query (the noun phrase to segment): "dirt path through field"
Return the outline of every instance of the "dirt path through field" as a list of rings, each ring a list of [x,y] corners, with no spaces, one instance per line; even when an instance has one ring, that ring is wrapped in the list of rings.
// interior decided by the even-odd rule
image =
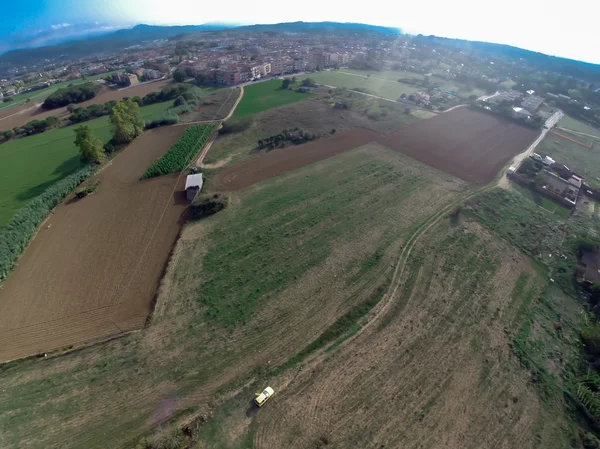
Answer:
[[[218,136],[218,130],[223,122],[227,120],[232,116],[241,100],[244,94],[244,90],[243,86],[240,86],[240,92],[238,97],[235,103],[234,103],[227,116],[221,120],[219,122],[213,134],[209,140],[205,144],[203,148],[195,162],[195,165],[200,168],[216,168],[221,166],[225,164],[226,162],[220,165],[218,164],[212,164],[204,165],[203,161],[214,142]]]

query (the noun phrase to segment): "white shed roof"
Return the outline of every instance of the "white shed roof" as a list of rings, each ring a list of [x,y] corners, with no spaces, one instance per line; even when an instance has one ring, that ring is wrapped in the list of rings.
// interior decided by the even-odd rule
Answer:
[[[197,173],[199,174],[194,174],[186,176],[186,181],[185,188],[186,190],[191,187],[197,187],[202,188],[203,182],[202,173]]]

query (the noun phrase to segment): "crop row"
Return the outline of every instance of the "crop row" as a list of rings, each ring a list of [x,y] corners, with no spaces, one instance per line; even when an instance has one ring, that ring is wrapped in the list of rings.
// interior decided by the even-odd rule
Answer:
[[[142,175],[142,179],[150,178],[167,174],[183,170],[190,161],[202,147],[214,130],[215,125],[209,124],[204,125],[198,125],[189,127],[178,139],[171,147],[171,148],[152,164]]]

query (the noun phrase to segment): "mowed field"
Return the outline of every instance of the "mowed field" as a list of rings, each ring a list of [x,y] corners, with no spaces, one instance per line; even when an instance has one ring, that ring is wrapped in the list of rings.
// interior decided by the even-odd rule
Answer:
[[[394,133],[383,136],[370,131],[357,129],[346,131],[332,137],[319,139],[299,147],[290,147],[228,167],[219,172],[214,181],[217,189],[230,190],[240,189],[259,181],[319,160],[347,151],[356,145],[373,141],[405,154],[440,170],[477,185],[484,185],[492,181],[510,159],[528,147],[538,134],[534,131],[467,108],[458,108],[452,111],[404,127]]]
[[[400,154],[372,143],[232,193],[229,207],[217,215],[185,227],[164,280],[150,325],[145,329],[121,339],[56,358],[29,361],[5,367],[0,373],[0,426],[0,446],[8,448],[60,447],[85,449],[132,446],[142,434],[158,429],[156,423],[182,411],[207,413],[226,389],[257,380],[256,386],[273,382],[282,401],[287,396],[276,377],[276,370],[288,377],[297,371],[283,369],[296,354],[312,352],[306,348],[321,337],[330,342],[356,330],[359,320],[387,288],[403,247],[418,225],[468,191],[466,184]],[[238,440],[245,437],[246,427],[231,427],[223,441],[218,432],[203,439],[203,447],[242,447]],[[244,390],[244,401],[231,412],[245,416],[252,394]],[[120,285],[118,276],[131,276],[132,270],[113,270],[113,289]],[[355,321],[345,325],[343,317],[351,311]],[[258,416],[260,427],[264,425],[266,416]]]
[[[277,79],[244,86],[244,95],[232,116],[239,117],[257,113],[262,111],[298,101],[304,100],[311,97],[310,93],[301,93],[294,90],[281,90],[282,81]]]
[[[0,111],[0,131],[7,130],[24,125],[30,121],[35,120],[42,120],[50,116],[61,118],[67,117],[69,113],[66,107],[49,110],[44,109],[34,104],[27,104],[16,108],[11,108]],[[102,104],[113,100],[118,101],[126,97],[133,97],[138,96],[142,97],[151,92],[159,91],[166,86],[171,83],[171,80],[163,80],[131,87],[126,89],[118,90],[107,88],[100,92],[97,96],[90,100],[77,104],[78,107],[86,107],[95,104]]]
[[[98,192],[81,200],[72,199],[57,208],[42,226],[0,291],[0,360],[8,360],[117,334],[143,326],[164,266],[182,223],[182,214],[187,204],[182,196],[184,178],[178,180],[176,175],[140,182],[139,178],[146,168],[172,144],[186,127],[178,126],[147,132],[121,153],[95,178],[101,182]]]
[[[362,74],[352,73],[346,73],[342,71],[321,71],[297,77],[299,81],[309,78],[320,84],[342,88],[355,89],[357,88],[366,89],[371,93],[395,101],[402,94],[410,94],[419,90],[418,87],[409,85],[386,79],[378,78],[376,73],[369,77],[367,71]]]
[[[528,372],[515,361],[510,348],[511,342],[547,281],[537,275],[528,260],[473,221],[453,224],[445,217],[416,244],[399,278],[399,286],[357,336],[293,373],[270,381],[279,395],[252,421],[238,411],[223,417],[219,427],[225,440],[228,428],[242,429],[251,436],[256,449],[333,447],[338,448],[442,448],[446,449],[557,448],[568,447],[562,403],[554,409],[542,400]]]
[[[44,133],[10,141],[0,145],[0,227],[6,223],[26,202],[40,194],[53,183],[75,171],[82,165],[78,150],[74,143],[74,125],[48,131]],[[112,136],[111,124],[108,117],[102,117],[85,122],[104,143],[108,142]],[[173,102],[169,101],[139,108],[143,120],[151,120],[162,115],[167,108],[171,106]]]
[[[397,83],[399,79],[406,78],[424,81],[424,74],[411,72],[390,70],[377,71],[356,70],[345,68],[339,70],[338,73],[351,74],[364,77],[367,76],[375,80],[386,80]],[[471,95],[475,95],[480,96],[486,93],[484,90],[459,83],[453,80],[447,80],[438,76],[434,75],[430,77],[431,82],[441,89],[455,92],[459,97],[466,98]],[[420,90],[420,87],[408,85],[414,90]]]

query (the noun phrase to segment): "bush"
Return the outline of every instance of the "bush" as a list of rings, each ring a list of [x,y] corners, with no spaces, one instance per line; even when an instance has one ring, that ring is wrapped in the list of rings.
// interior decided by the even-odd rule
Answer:
[[[100,180],[90,183],[90,184],[84,188],[76,192],[76,196],[80,199],[85,197],[91,194],[96,192],[98,189],[100,184]]]
[[[198,125],[187,128],[170,149],[157,160],[146,170],[142,176],[143,179],[159,176],[183,170],[193,157],[202,147],[213,131],[215,126],[211,124],[205,125]]]
[[[186,104],[186,99],[181,95],[175,99],[173,106],[178,107],[176,106],[180,106]]]
[[[73,103],[79,103],[93,98],[102,90],[102,86],[97,83],[91,82],[80,85],[67,87],[67,88],[60,89],[48,96],[42,105],[43,108],[48,109],[54,109],[60,107],[67,106]]]
[[[179,118],[177,116],[169,114],[165,114],[159,118],[146,123],[145,125],[145,129],[151,129],[163,126],[167,126],[175,124],[179,122]]]
[[[164,88],[159,92],[152,92],[143,97],[142,101],[143,105],[148,105],[156,103],[170,100],[174,100],[178,97],[184,94],[185,92],[190,90],[193,86],[186,84],[180,84],[173,86],[168,86]]]
[[[114,139],[111,139],[110,141],[106,143],[103,147],[104,152],[108,154],[110,154],[116,150],[116,143]]]
[[[0,283],[6,278],[13,267],[35,233],[39,225],[58,204],[76,187],[95,172],[95,166],[88,165],[52,185],[43,193],[26,204],[0,231]]]
[[[192,220],[198,220],[214,214],[226,208],[228,204],[228,198],[220,194],[216,194],[212,195],[202,195],[196,198],[192,205],[190,207],[190,214],[189,218]]]
[[[249,128],[253,123],[253,116],[244,116],[246,117],[236,118],[230,119],[223,123],[222,127],[219,130],[219,134],[223,135],[224,134],[232,133],[241,132]]]
[[[317,84],[313,79],[309,78],[305,78],[301,83],[302,86],[309,87],[317,87]]]

